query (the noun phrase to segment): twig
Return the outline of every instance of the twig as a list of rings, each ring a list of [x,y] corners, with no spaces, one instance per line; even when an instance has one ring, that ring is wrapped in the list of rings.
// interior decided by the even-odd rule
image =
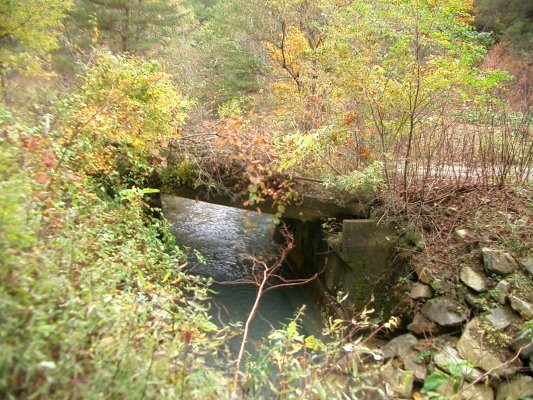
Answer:
[[[529,346],[531,344],[527,343],[529,344],[525,345],[518,349],[517,353],[515,354],[513,358],[491,369],[483,374],[472,382],[458,393],[451,399],[454,399],[463,392],[490,375],[497,370],[503,367],[512,363],[518,359],[522,350]]]

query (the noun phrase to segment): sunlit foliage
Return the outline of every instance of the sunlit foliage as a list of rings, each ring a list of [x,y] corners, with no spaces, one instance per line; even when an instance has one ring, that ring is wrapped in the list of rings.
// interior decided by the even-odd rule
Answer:
[[[21,1],[1,0],[0,5],[0,75],[3,87],[8,76],[14,73],[22,73],[26,75],[34,75],[42,72],[43,61],[49,60],[49,53],[58,47],[58,34],[64,17],[72,2],[68,0],[29,0]]]
[[[87,148],[79,155],[85,160],[81,163],[86,171],[99,176],[108,176],[113,173],[126,178],[126,182],[141,184],[151,170],[150,158],[155,158],[160,164],[162,160],[157,149],[164,145],[169,137],[179,135],[185,118],[185,111],[188,104],[175,89],[168,74],[163,72],[159,63],[155,61],[147,61],[139,58],[101,53],[95,65],[88,69],[84,77],[80,93],[73,105],[75,124],[71,129],[71,136],[81,135],[86,138]]]

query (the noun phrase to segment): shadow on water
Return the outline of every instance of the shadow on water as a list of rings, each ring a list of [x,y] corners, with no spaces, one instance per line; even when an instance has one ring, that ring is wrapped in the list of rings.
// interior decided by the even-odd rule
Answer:
[[[231,282],[247,276],[247,265],[246,253],[268,258],[276,255],[276,245],[273,241],[274,225],[272,216],[249,211],[171,196],[163,196],[163,213],[170,223],[178,244],[189,249],[189,268],[192,273],[210,277],[219,282],[212,285],[213,293],[210,310],[214,322],[221,326],[239,322],[244,323],[251,309],[257,293],[257,287],[253,285],[233,284]],[[259,309],[251,325],[249,340],[249,349],[253,351],[254,345],[267,337],[269,331],[273,328],[277,329],[291,321],[302,306],[307,307],[301,322],[302,333],[320,336],[322,325],[321,316],[303,286],[277,289],[265,293],[261,300]],[[232,352],[236,352],[240,341],[236,340],[229,345]],[[194,251],[201,252],[201,262],[194,255]]]

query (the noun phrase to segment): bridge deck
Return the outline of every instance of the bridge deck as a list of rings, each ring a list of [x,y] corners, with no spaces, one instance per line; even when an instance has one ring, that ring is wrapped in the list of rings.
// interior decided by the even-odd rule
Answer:
[[[281,217],[309,221],[315,221],[329,217],[356,218],[356,219],[367,218],[369,213],[369,205],[355,200],[349,202],[345,201],[341,201],[333,196],[327,197],[312,191],[308,193],[298,191],[301,198],[297,204],[291,204],[285,207],[285,211]],[[224,195],[209,193],[203,188],[194,189],[187,187],[183,187],[166,194],[174,195],[186,198],[222,205],[245,209],[254,210],[258,209],[262,212],[270,214],[275,214],[276,210],[271,201],[265,201],[258,206],[246,207],[242,204],[245,199]]]

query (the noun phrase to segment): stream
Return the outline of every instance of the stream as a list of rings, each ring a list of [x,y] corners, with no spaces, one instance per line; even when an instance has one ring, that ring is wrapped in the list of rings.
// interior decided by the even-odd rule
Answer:
[[[247,277],[251,264],[246,255],[251,254],[255,256],[272,257],[276,255],[276,245],[273,240],[274,223],[271,215],[172,196],[164,195],[162,198],[164,215],[171,224],[171,229],[180,247],[185,249],[188,255],[188,268],[191,273],[212,278],[215,282],[211,287],[216,293],[211,296],[210,313],[215,323],[220,326],[246,320],[257,294],[257,287],[253,285],[233,284],[232,281]],[[259,308],[250,328],[249,343],[252,344],[265,338],[271,328],[279,328],[290,321],[302,306],[307,307],[301,322],[302,334],[320,336],[322,328],[322,318],[304,287],[298,287],[280,288],[268,292],[262,297]],[[229,346],[235,351],[238,343],[237,341]],[[284,267],[286,273],[290,273],[290,268]]]

